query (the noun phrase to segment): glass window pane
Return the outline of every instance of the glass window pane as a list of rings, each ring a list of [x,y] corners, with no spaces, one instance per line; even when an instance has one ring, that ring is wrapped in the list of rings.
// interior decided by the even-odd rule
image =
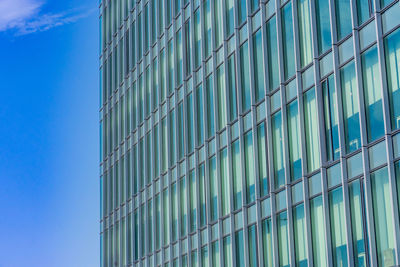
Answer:
[[[151,43],[153,44],[156,40],[157,35],[156,20],[156,4],[156,0],[151,0],[151,17],[152,15],[151,23]],[[129,16],[128,15],[128,11],[126,8],[126,13],[125,17]],[[126,5],[128,5],[128,1],[124,1],[126,2]]]
[[[272,267],[273,257],[272,237],[272,229],[271,220],[269,219],[265,219],[262,223],[262,234],[263,250],[264,266],[267,267]]]
[[[278,210],[278,211],[286,208],[287,207],[286,196],[286,190],[282,190],[284,191],[281,191],[275,195],[275,200],[276,200],[275,204],[276,206],[276,210]]]
[[[312,54],[311,32],[311,28],[310,5],[310,0],[298,0],[298,15],[299,23],[298,21],[300,44],[300,51],[301,67],[305,66],[311,63],[313,55]]]
[[[167,147],[168,143],[167,132],[167,122],[166,118],[164,118],[161,123],[162,129],[162,147],[161,145],[162,153],[162,170],[164,173],[167,169],[167,154],[168,150]]]
[[[207,136],[208,138],[214,135],[215,131],[214,115],[214,97],[213,84],[213,80],[212,76],[209,76],[206,81],[206,86],[207,114]]]
[[[222,192],[221,201],[221,206],[222,216],[223,216],[227,215],[230,211],[230,197],[228,169],[228,158],[227,149],[224,149],[224,150],[220,152],[220,176],[221,194]]]
[[[301,78],[303,90],[305,90],[311,88],[314,84],[315,79],[314,78],[314,69],[313,67],[309,67],[301,74]]]
[[[164,227],[163,231],[164,237],[164,245],[167,245],[169,242],[169,231],[170,229],[169,224],[170,220],[169,215],[169,208],[170,206],[168,190],[167,188],[163,193],[163,211]]]
[[[371,182],[373,202],[374,217],[376,241],[376,245],[378,257],[378,264],[384,266],[391,266],[395,264],[395,251],[394,247],[395,241],[395,236],[393,227],[392,206],[389,180],[387,167],[371,173]]]
[[[375,21],[373,21],[371,22],[360,30],[359,32],[359,36],[360,48],[362,50],[366,48],[369,45],[376,41],[376,37],[377,33],[376,32]]]
[[[299,119],[298,104],[297,99],[290,104],[289,103],[287,112],[288,116],[288,128],[289,148],[289,152],[290,170],[291,180],[296,180],[302,176],[302,163],[301,159],[300,128]]]
[[[229,119],[230,121],[234,120],[237,116],[238,113],[237,108],[237,103],[236,82],[236,78],[235,61],[235,57],[233,54],[228,60],[228,80],[229,100],[229,109],[230,107],[229,115]]]
[[[156,215],[155,222],[155,248],[158,249],[160,248],[161,242],[161,209],[160,194],[158,194],[155,198],[155,211],[156,209],[155,217]]]
[[[338,162],[337,164],[331,167],[327,168],[328,187],[332,187],[342,183],[342,179],[341,170],[341,166]]]
[[[386,37],[384,41],[385,47],[386,69],[388,86],[389,92],[389,96],[391,116],[392,130],[400,128],[400,28],[393,33]]]
[[[177,131],[178,153],[178,159],[179,159],[183,158],[185,153],[184,142],[184,127],[185,127],[184,123],[184,119],[183,102],[181,102],[178,106],[178,116]]]
[[[175,149],[176,145],[175,141],[176,137],[176,131],[175,114],[175,110],[172,110],[169,114],[169,148],[168,146],[169,152],[169,165],[170,167],[174,165],[176,161],[176,154]]]
[[[204,246],[201,250],[201,266],[204,267],[208,266],[209,257],[208,256],[208,246]],[[192,254],[192,266],[193,264],[193,253],[195,253],[195,251],[193,251]]]
[[[313,88],[304,94],[304,107],[306,139],[307,164],[308,173],[320,167],[320,153],[318,135],[318,127],[317,106],[315,92],[314,88]]]
[[[158,70],[157,59],[155,59],[153,60],[152,77],[152,91],[153,97],[152,110],[156,109],[158,105],[159,94],[158,81],[158,77],[157,79],[158,74]]]
[[[174,53],[174,44],[172,40],[168,42],[168,93],[170,94],[173,92],[174,88],[174,70],[175,66]]]
[[[246,111],[250,109],[251,103],[250,80],[249,65],[249,55],[248,42],[246,41],[240,48],[240,56],[241,68],[240,66],[241,72],[241,81],[242,103],[242,112]]]
[[[198,9],[194,14],[194,40],[195,38],[194,45],[194,60],[195,60],[194,64],[195,66],[193,67],[197,68],[200,66],[201,62],[201,42],[202,36],[201,32],[200,15],[200,9]]]
[[[296,203],[302,201],[303,201],[303,183],[302,181],[292,186],[292,203]]]
[[[264,75],[263,64],[263,60],[262,39],[261,30],[260,28],[253,36],[253,52],[254,74],[254,78],[255,92],[256,102],[264,98]]]
[[[143,76],[145,75],[141,75],[139,78],[139,85],[138,108],[139,123],[143,122],[144,118],[145,99],[145,91],[144,80]]]
[[[367,125],[368,141],[370,142],[375,140],[380,137],[384,134],[384,126],[383,115],[382,98],[381,85],[380,72],[379,68],[377,50],[375,46],[361,55],[361,61],[364,92],[366,111]]]
[[[166,26],[168,26],[172,21],[172,7],[173,9],[172,4],[172,0],[166,0]]]
[[[358,20],[359,25],[366,21],[371,16],[373,7],[372,1],[366,0],[357,0],[356,2],[357,6],[357,10]]]
[[[289,251],[288,230],[288,223],[287,212],[283,212],[277,215],[278,240],[279,264],[279,266],[289,266]]]
[[[293,33],[293,24],[292,11],[292,7],[291,3],[289,3],[281,9],[282,15],[282,36],[284,60],[284,76],[286,80],[295,73],[295,68],[294,46]]]
[[[197,251],[195,250],[194,249],[191,253],[191,267],[198,267],[198,262]],[[205,254],[205,258],[208,259],[208,249]],[[164,267],[169,267],[169,265],[168,265]]]
[[[189,153],[193,152],[194,148],[194,137],[195,139],[194,132],[194,119],[193,100],[193,95],[194,94],[190,93],[187,98],[187,119],[186,123],[187,127],[187,152]]]
[[[199,145],[203,144],[204,140],[204,126],[203,107],[203,94],[202,85],[199,85],[196,89],[196,105],[197,125],[197,145]]]
[[[309,192],[310,196],[312,196],[318,194],[322,192],[322,187],[321,174],[320,172],[316,174],[309,178]]]
[[[220,258],[219,243],[220,242],[216,241],[211,244],[212,254],[212,266],[220,267]]]
[[[326,55],[320,60],[320,74],[322,78],[331,72],[333,72],[333,66],[334,68],[333,61],[333,57],[332,52],[331,52]]]
[[[353,156],[347,160],[347,169],[348,178],[352,178],[363,173],[363,166],[362,157],[361,153],[360,153]]]
[[[218,109],[218,129],[220,130],[225,127],[227,123],[226,104],[225,77],[224,64],[222,64],[217,70],[217,92],[218,96],[217,101],[218,101],[217,105]]]
[[[229,36],[234,33],[234,0],[227,0],[225,1],[226,9],[225,13],[226,21],[226,35]]]
[[[182,36],[182,30],[179,30],[176,35],[176,86],[178,87],[182,84],[183,78],[183,55]]]
[[[295,254],[296,262],[296,266],[303,267],[309,266],[308,265],[307,255],[306,230],[306,226],[304,208],[304,203],[293,208],[294,232]]]
[[[259,0],[251,0],[250,3],[251,6],[250,13],[252,13],[258,8],[259,4]]]
[[[344,209],[342,188],[341,187],[329,192],[329,204],[331,231],[333,261],[333,265],[339,267],[348,265],[347,256],[347,247],[346,234],[344,213]]]
[[[181,0],[175,0],[174,7],[174,15],[177,16],[177,15],[180,11],[181,5]]]
[[[334,78],[331,74],[322,84],[323,98],[324,108],[325,130],[326,142],[327,156],[327,160],[329,161],[338,159],[340,155],[339,141],[338,130],[338,113],[336,97],[337,97],[334,82]]]
[[[275,16],[269,20],[266,25],[267,37],[268,68],[269,86],[269,90],[273,90],[279,86],[279,68],[273,66],[278,66],[278,56],[277,39],[276,22],[276,18]]]
[[[206,58],[210,56],[211,54],[211,13],[210,0],[206,0],[203,4],[204,12],[204,19],[203,17],[204,23],[204,54],[205,52],[204,58]]]
[[[143,49],[142,34],[137,34],[138,40],[138,59],[139,61],[142,57],[143,53]],[[137,20],[138,25],[137,31],[138,33],[143,31],[142,24],[142,13],[139,13]]]
[[[239,266],[245,266],[244,251],[244,245],[243,234],[243,230],[241,230],[235,233],[235,247],[236,261],[236,265]]]
[[[288,101],[292,100],[292,99],[297,97],[297,90],[296,79],[294,79],[287,85],[285,89],[286,89],[286,100]]]
[[[222,44],[223,36],[222,29],[223,31],[222,24],[222,1],[214,1],[214,26],[215,48],[217,48]]]
[[[261,196],[264,196],[268,194],[268,181],[267,166],[266,149],[265,128],[265,123],[263,123],[258,126],[257,130],[257,134],[258,156],[259,174],[260,192]]]
[[[161,97],[161,101],[165,100],[167,94],[166,83],[166,60],[165,49],[163,49],[160,54],[160,85]]]
[[[238,0],[236,2],[238,6],[238,21],[239,25],[243,23],[246,19],[247,14],[246,5],[246,0]]]
[[[193,170],[189,175],[190,189],[190,198],[189,202],[190,206],[190,232],[192,232],[196,229],[197,221],[197,198],[196,181],[195,174]]]
[[[352,29],[351,15],[351,11],[350,0],[337,0],[339,1],[335,1],[336,7],[335,5],[336,10],[337,30],[338,40],[342,39],[342,38],[351,33]]]
[[[218,217],[218,185],[216,169],[216,159],[214,156],[209,162],[209,182],[210,202],[210,220],[213,221],[217,219]]]
[[[138,213],[136,210],[134,213],[134,248],[134,260],[136,261],[139,257],[139,218]]]
[[[223,261],[226,267],[227,266],[233,266],[232,257],[232,249],[231,238],[232,237],[228,236],[223,239]]]
[[[331,47],[331,32],[330,23],[329,4],[329,0],[316,0],[316,10],[317,16],[316,14],[317,26],[318,44],[319,54],[321,54]]]
[[[387,162],[386,149],[386,144],[384,141],[375,145],[368,150],[369,154],[369,160],[370,168],[372,169],[384,164]]]
[[[232,144],[232,172],[233,188],[234,196],[233,194],[234,208],[235,210],[241,207],[242,205],[242,189],[241,168],[241,160],[240,149],[239,140],[238,140]]]
[[[158,12],[158,30],[159,34],[163,33],[164,29],[164,18],[163,16],[164,12]],[[162,0],[158,0],[158,9],[159,11],[164,10],[164,1]],[[132,5],[133,4],[137,1],[131,1]]]
[[[148,247],[148,251],[151,252],[153,251],[153,203],[151,199],[149,200],[147,208],[148,208],[147,213],[147,231]]]
[[[324,214],[323,207],[322,196],[320,196],[310,200],[311,216],[312,243],[313,253],[313,260],[314,266],[327,266],[327,260],[325,248],[325,233]]]
[[[271,112],[273,112],[277,110],[281,107],[281,90],[279,90],[271,96],[270,99],[271,104],[270,105]]]
[[[257,255],[257,232],[256,225],[253,225],[248,228],[248,242],[249,262],[249,267],[256,267],[258,266]]]
[[[355,66],[353,61],[345,66],[340,70],[340,76],[342,92],[343,104],[343,111],[345,131],[346,147],[346,152],[349,153],[353,151],[358,149],[361,145],[360,132],[359,111],[358,102],[358,92],[355,73]]]
[[[150,44],[150,24],[149,7],[149,4],[146,4],[144,12],[144,40],[145,50],[146,52],[149,48]]]
[[[139,185],[138,168],[138,161],[136,160],[137,158],[138,148],[137,150],[137,145],[134,145],[133,150],[133,156],[132,154],[133,162],[133,167],[132,165],[133,171],[133,193],[134,195],[137,194]]]
[[[395,27],[400,23],[400,18],[398,15],[400,12],[400,5],[394,5],[382,14],[382,24],[383,32],[384,34]]]
[[[206,196],[205,185],[206,187],[205,180],[205,170],[204,165],[201,165],[199,168],[199,191],[200,211],[200,226],[201,226],[205,225],[206,221],[207,218],[205,217],[207,216],[206,211]]]
[[[253,138],[251,130],[250,132],[246,134],[244,138],[245,154],[245,167],[246,189],[246,193],[247,203],[253,202],[255,199],[255,180],[254,167],[253,146]]]
[[[128,265],[132,263],[132,241],[133,243],[132,236],[132,214],[131,212],[128,216],[127,225],[127,261]]]
[[[352,230],[353,249],[355,266],[360,267],[367,266],[368,254],[368,250],[366,246],[366,235],[364,227],[364,223],[365,221],[364,217],[365,211],[365,207],[363,204],[363,197],[364,193],[359,180],[357,180],[349,185],[349,195],[350,207]]]
[[[146,183],[145,182],[145,169],[146,171],[145,164],[145,158],[143,157],[142,156],[139,160],[139,169],[138,167],[139,173],[139,184],[141,189],[143,189],[144,188]],[[144,155],[144,138],[142,138],[139,142],[139,155]]]
[[[180,209],[181,207],[180,214],[180,223],[181,229],[180,236],[185,236],[187,233],[186,225],[187,217],[186,202],[187,204],[186,185],[186,181],[185,177],[183,177],[180,182]]]
[[[282,123],[281,112],[276,113],[272,118],[272,128],[273,150],[273,159],[275,184],[275,188],[279,188],[285,184],[285,179],[284,160],[283,153],[282,130]]]

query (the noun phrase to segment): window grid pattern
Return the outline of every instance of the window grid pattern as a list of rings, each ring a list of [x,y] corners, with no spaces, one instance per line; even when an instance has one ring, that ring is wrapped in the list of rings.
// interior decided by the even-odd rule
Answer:
[[[100,218],[101,266],[388,266],[400,264],[399,206],[400,202],[400,114],[398,104],[400,100],[400,38],[400,1],[380,0],[337,1],[329,0],[237,0],[102,0],[100,4],[100,180],[101,202]]]

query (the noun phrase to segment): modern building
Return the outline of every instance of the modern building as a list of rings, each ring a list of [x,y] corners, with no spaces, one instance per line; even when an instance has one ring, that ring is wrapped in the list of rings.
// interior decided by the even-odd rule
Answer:
[[[101,155],[100,161],[101,205],[101,267],[130,266],[392,266],[400,264],[400,2],[391,0],[104,0],[100,4],[101,53],[100,58],[101,93],[100,108]]]

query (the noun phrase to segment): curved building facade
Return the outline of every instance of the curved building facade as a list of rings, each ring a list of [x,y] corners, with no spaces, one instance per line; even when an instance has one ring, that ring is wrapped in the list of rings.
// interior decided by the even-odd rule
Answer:
[[[101,149],[100,164],[101,204],[100,228],[101,248],[101,267],[149,266],[245,266],[400,266],[400,2],[390,0],[101,0],[100,5],[100,74],[101,78],[100,121]]]

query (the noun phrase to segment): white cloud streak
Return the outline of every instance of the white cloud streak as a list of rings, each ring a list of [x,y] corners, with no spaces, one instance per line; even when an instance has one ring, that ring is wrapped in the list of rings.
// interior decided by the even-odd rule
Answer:
[[[18,36],[37,32],[46,31],[52,28],[75,22],[80,19],[86,17],[92,13],[94,9],[87,11],[71,10],[59,13],[42,13],[41,9],[44,4],[43,0],[0,0],[0,32],[11,31]]]

